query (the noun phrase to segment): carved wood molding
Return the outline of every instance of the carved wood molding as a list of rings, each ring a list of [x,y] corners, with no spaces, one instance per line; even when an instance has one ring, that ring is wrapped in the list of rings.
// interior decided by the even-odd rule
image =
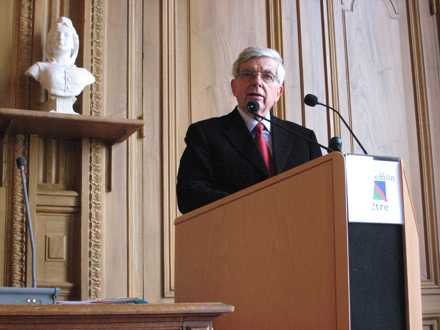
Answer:
[[[177,216],[177,202],[175,194],[177,166],[176,151],[177,147],[175,123],[176,113],[176,73],[175,69],[176,61],[176,21],[177,17],[175,13],[176,7],[176,0],[168,0],[163,3],[162,21],[163,31],[163,44],[164,50],[163,54],[164,88],[167,94],[163,98],[163,164],[170,164],[164,167],[164,192],[168,195],[164,195],[164,238],[164,297],[174,297],[174,220]],[[187,10],[189,11],[188,5]]]
[[[23,191],[20,172],[14,171],[15,167],[8,170],[12,175],[13,182],[11,191],[13,204],[11,217],[12,221],[11,226],[11,242],[10,285],[14,287],[22,287],[26,285],[25,270],[26,272],[26,216]],[[31,64],[32,56],[33,20],[34,0],[21,0],[19,4],[18,19],[18,27],[17,36],[18,44],[15,50],[16,54],[16,61],[14,65],[16,69],[15,90],[17,91],[14,100],[14,106],[26,110],[29,106],[29,78],[23,74]],[[27,157],[28,136],[19,134],[9,141],[15,141],[13,160],[20,156]]]
[[[89,287],[89,299],[98,299],[102,298],[102,224],[102,170],[102,142],[96,140],[92,140],[90,146],[90,215],[89,230],[90,234],[89,239],[89,266],[90,270]]]
[[[417,130],[418,134],[419,154],[419,159],[421,175],[422,194],[423,204],[423,219],[425,232],[427,271],[427,281],[422,282],[424,289],[439,289],[440,283],[439,264],[439,240],[438,242],[439,232],[437,214],[435,202],[434,175],[431,145],[429,116],[428,109],[428,102],[422,41],[421,26],[419,15],[418,1],[408,1],[407,6],[409,30],[410,46],[412,65]]]
[[[433,15],[437,15],[437,12],[439,7],[439,3],[440,1],[438,0],[429,0],[430,8],[430,14]]]
[[[282,0],[267,0],[266,6],[267,8],[268,41],[268,47],[277,50],[282,58],[284,59],[283,42],[282,19]],[[281,118],[286,119],[286,113],[285,98],[284,94],[282,94],[279,101],[274,105],[273,111],[275,115]]]
[[[95,82],[91,86],[91,109],[92,115],[101,115],[102,103],[103,95],[102,97],[103,71],[103,47],[104,33],[103,29],[104,19],[104,7],[103,0],[93,0],[92,11],[92,41],[91,64],[91,72],[95,78]]]
[[[423,317],[423,328],[426,329],[424,328],[431,330],[439,330],[440,320],[440,315],[436,314],[424,314]]]
[[[30,100],[29,91],[30,79],[23,73],[30,67],[32,59],[32,49],[33,27],[33,22],[34,0],[21,0],[19,7],[19,25],[18,38],[17,61],[18,59],[17,68],[17,84],[16,89],[18,92],[15,96],[14,103],[15,103],[14,107],[20,109],[28,109]]]
[[[20,171],[13,171],[13,191],[12,208],[13,212],[12,219],[12,230],[11,257],[12,261],[11,266],[11,285],[14,287],[22,287],[26,286],[25,272],[26,270],[26,210],[24,200],[25,199]],[[14,155],[14,159],[20,156],[27,158],[27,138],[21,134],[15,135]]]
[[[102,142],[96,140],[92,140],[90,146],[90,161],[89,165],[90,171],[90,182],[89,191],[90,195],[89,206],[90,211],[89,228],[90,233],[89,240],[89,299],[98,299],[102,298],[102,208],[103,177],[105,177],[103,172],[102,155],[103,146]],[[96,116],[101,116],[102,104],[103,64],[103,44],[104,34],[103,30],[104,14],[104,5],[103,0],[93,0],[92,9],[92,16],[91,29],[92,35],[91,58],[91,71],[97,81],[91,86],[91,115]]]
[[[333,6],[332,1],[327,1],[327,33],[323,32],[327,35],[326,41],[328,44],[328,60],[324,61],[327,82],[326,87],[326,94],[331,96],[331,103],[336,109],[340,109],[339,94],[340,96],[339,86],[337,52],[336,42],[335,21],[334,7]],[[333,112],[332,116],[333,122],[328,124],[328,140],[333,136],[341,136],[341,120],[337,114]],[[331,131],[333,126],[333,132]],[[328,103],[330,103],[329,99]]]
[[[397,19],[399,14],[398,7],[396,1],[397,0],[382,0],[388,9],[389,15],[389,17],[393,19]],[[353,8],[355,0],[341,0],[341,4],[343,9],[349,11],[353,11]]]

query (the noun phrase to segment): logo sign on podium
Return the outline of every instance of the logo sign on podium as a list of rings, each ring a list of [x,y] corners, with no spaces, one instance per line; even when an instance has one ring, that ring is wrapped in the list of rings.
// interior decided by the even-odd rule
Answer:
[[[400,161],[396,158],[377,157],[361,155],[352,155],[346,154],[346,174],[348,205],[348,218],[349,222],[375,223],[398,224],[403,224],[403,218],[401,188]]]

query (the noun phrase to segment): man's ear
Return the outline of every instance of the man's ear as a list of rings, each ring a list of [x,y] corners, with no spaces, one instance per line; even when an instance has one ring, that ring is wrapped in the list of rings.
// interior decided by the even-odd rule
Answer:
[[[283,92],[283,86],[281,86],[283,85],[279,86],[279,88],[277,92],[277,96],[276,101],[277,102],[281,96]]]
[[[235,97],[236,95],[235,91],[236,89],[236,82],[234,78],[232,81],[231,79],[231,84],[230,82],[232,92]]]

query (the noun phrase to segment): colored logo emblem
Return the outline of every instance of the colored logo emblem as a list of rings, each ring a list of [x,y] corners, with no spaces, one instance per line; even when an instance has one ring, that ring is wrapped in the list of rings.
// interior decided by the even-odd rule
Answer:
[[[388,201],[386,193],[386,182],[384,181],[374,181],[374,187],[373,200],[379,200],[387,202]]]

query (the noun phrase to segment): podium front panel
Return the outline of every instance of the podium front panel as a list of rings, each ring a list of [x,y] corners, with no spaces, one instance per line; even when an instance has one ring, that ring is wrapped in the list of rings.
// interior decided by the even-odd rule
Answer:
[[[233,305],[235,312],[216,321],[214,325],[215,330],[228,329],[349,329],[348,259],[344,157],[336,154],[322,157],[183,216],[176,221],[176,267],[175,302],[198,302],[217,301]]]

